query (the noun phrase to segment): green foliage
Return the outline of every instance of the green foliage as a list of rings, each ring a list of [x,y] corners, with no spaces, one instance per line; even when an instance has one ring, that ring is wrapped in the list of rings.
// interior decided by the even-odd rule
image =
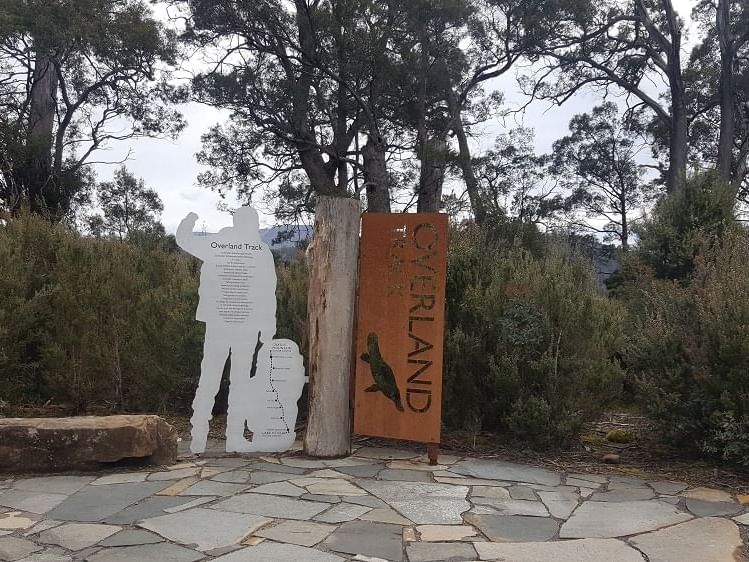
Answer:
[[[276,296],[277,300],[277,338],[287,338],[299,344],[302,355],[306,358],[308,349],[307,306],[307,299],[309,278],[304,256],[301,251],[289,260],[277,260],[276,264],[277,282]]]
[[[730,187],[721,183],[714,174],[702,174],[696,176],[686,183],[684,189],[663,198],[658,202],[651,216],[641,226],[638,231],[641,240],[639,253],[645,262],[652,267],[657,278],[682,280],[688,278],[694,270],[695,259],[703,248],[712,244],[735,225],[734,202],[735,193]]]
[[[115,172],[113,181],[100,183],[97,196],[102,213],[87,216],[88,227],[93,236],[115,238],[123,240],[133,237],[156,238],[164,235],[164,228],[158,219],[164,207],[160,197],[155,190],[146,187],[143,179],[138,179],[123,166]]]
[[[627,361],[632,372],[639,377],[644,405],[665,435],[671,440],[717,456],[749,466],[749,338],[746,333],[749,321],[749,234],[745,231],[732,231],[693,259],[692,283],[680,284],[665,280],[640,278],[633,305],[636,313]]]
[[[201,327],[194,320],[197,292],[197,269],[190,259],[158,249],[85,238],[40,219],[21,216],[0,228],[0,295],[0,379],[7,382],[0,389],[0,397],[14,402],[51,400],[68,404],[78,412],[97,405],[132,410],[164,411],[187,406],[192,388],[197,381],[200,353]]]
[[[623,341],[620,305],[605,298],[597,289],[595,276],[582,259],[553,247],[544,256],[534,257],[525,250],[487,236],[484,231],[468,227],[453,233],[449,254],[447,289],[448,323],[446,338],[443,415],[446,426],[455,429],[504,431],[537,445],[558,445],[572,437],[583,421],[596,415],[611,401],[619,397],[622,373],[614,358]]]

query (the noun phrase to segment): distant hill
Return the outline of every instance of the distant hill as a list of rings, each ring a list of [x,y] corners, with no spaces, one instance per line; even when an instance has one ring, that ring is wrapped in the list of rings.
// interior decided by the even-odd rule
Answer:
[[[312,226],[300,225],[291,225],[287,226],[275,226],[267,228],[260,228],[260,234],[261,240],[270,246],[271,250],[278,253],[284,257],[289,257],[295,252],[300,242],[309,240],[312,236],[313,230]]]

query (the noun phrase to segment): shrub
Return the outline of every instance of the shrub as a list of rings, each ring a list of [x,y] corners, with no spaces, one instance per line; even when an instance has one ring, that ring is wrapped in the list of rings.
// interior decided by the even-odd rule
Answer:
[[[688,181],[684,189],[663,198],[658,202],[652,214],[636,229],[640,240],[638,253],[642,260],[651,267],[658,278],[686,280],[693,272],[695,259],[705,245],[710,245],[735,225],[734,209],[735,193],[730,187],[720,182],[714,174],[706,173],[695,176]]]
[[[87,239],[62,227],[34,217],[19,217],[0,227],[0,333],[0,379],[10,383],[0,388],[0,397],[15,401],[39,402],[49,400],[67,403],[77,412],[100,405],[121,409],[171,411],[189,403],[188,397],[196,384],[199,370],[201,327],[194,320],[197,291],[197,276],[194,262],[184,256],[168,253],[155,247],[148,248],[111,241]]]
[[[502,241],[488,237],[484,231],[469,227],[453,232],[449,253],[447,289],[448,310],[443,418],[449,428],[477,431],[481,429],[504,432],[538,445],[560,445],[574,435],[583,421],[596,415],[610,402],[619,396],[623,373],[613,357],[623,342],[620,304],[608,300],[598,289],[595,274],[583,260],[558,248],[551,249],[544,257],[534,257],[521,248],[506,249]]]
[[[642,313],[635,316],[630,349],[627,355],[631,370],[640,380],[643,403],[666,437],[678,443],[749,466],[749,268],[749,234],[745,231],[733,231],[726,234],[718,244],[713,244],[695,259],[691,283],[684,285],[653,279],[640,281],[638,298],[633,305]]]

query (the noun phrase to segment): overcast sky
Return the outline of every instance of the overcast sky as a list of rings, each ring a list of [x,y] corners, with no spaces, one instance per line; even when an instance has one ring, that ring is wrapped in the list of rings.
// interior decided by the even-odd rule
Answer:
[[[189,211],[199,214],[198,229],[212,231],[231,224],[230,214],[216,208],[222,200],[218,194],[196,186],[196,178],[201,169],[194,158],[201,146],[200,136],[212,125],[225,120],[228,114],[198,103],[189,103],[180,108],[189,124],[176,141],[157,139],[138,139],[128,144],[114,144],[98,159],[110,161],[122,160],[130,152],[126,165],[137,176],[143,178],[148,186],[157,190],[164,203],[163,222],[168,232],[173,232],[180,221]],[[498,135],[520,124],[535,129],[537,153],[549,152],[553,141],[567,134],[567,126],[572,115],[590,110],[600,99],[588,92],[582,92],[562,107],[552,107],[542,102],[536,102],[527,108],[524,114],[503,120],[493,119],[476,129],[481,133],[480,144],[488,147]],[[516,85],[514,74],[509,74],[492,83],[492,88],[503,90],[507,107],[516,107],[526,102]],[[110,180],[118,165],[96,165],[96,171],[100,181]],[[685,19],[689,17],[694,0],[674,0],[674,5]],[[261,212],[261,226],[273,225],[273,218]],[[234,207],[238,202],[230,197],[224,203]]]

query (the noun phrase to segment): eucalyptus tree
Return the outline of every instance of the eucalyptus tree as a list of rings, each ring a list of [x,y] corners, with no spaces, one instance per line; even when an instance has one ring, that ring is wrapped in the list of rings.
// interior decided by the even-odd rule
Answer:
[[[260,186],[279,183],[287,194],[298,197],[301,207],[309,208],[313,194],[352,196],[365,189],[369,210],[384,212],[390,211],[390,176],[387,163],[390,147],[397,142],[397,123],[390,117],[400,103],[400,63],[397,35],[405,15],[396,3],[361,0],[331,2],[300,0],[289,2],[281,0],[187,0],[189,17],[184,38],[204,53],[206,69],[194,78],[193,87],[199,101],[231,111],[229,125],[216,127],[206,136],[200,159],[215,169],[201,178],[204,185],[236,187],[248,195]]]
[[[525,80],[526,92],[562,104],[583,88],[590,87],[605,95],[611,92],[624,93],[630,105],[630,112],[646,111],[653,115],[656,126],[666,133],[668,152],[666,184],[669,191],[680,190],[684,184],[688,162],[689,117],[682,56],[684,23],[670,0],[556,0],[546,7],[555,14],[556,22],[548,28],[549,34],[545,42],[539,43],[536,55],[545,61],[542,70]]]
[[[170,103],[182,99],[180,90],[168,85],[167,68],[175,63],[177,55],[176,38],[155,19],[144,0],[4,0],[0,16],[0,206],[14,213],[23,207],[58,219],[65,216],[86,184],[85,166],[91,163],[95,152],[112,142],[143,136],[176,135],[185,124]]]
[[[644,147],[641,137],[633,131],[621,117],[615,104],[607,102],[588,113],[575,115],[569,123],[570,134],[556,141],[553,148],[553,171],[561,180],[567,190],[571,191],[564,206],[574,212],[582,212],[583,219],[574,218],[574,224],[586,230],[602,234],[606,239],[618,241],[624,251],[628,251],[631,228],[635,214],[641,210],[648,196],[647,184],[643,180],[644,171],[637,160]]]
[[[691,56],[688,82],[694,102],[695,156],[707,167],[714,167],[723,181],[739,192],[746,179],[749,154],[749,6],[746,2],[734,0],[700,0],[693,12],[693,18],[699,22],[703,37],[701,43],[695,47]]]
[[[97,192],[97,202],[102,214],[93,214],[88,217],[89,229],[94,236],[115,238],[121,241],[130,239],[136,235],[163,235],[164,228],[159,219],[164,207],[160,197],[154,189],[146,187],[144,180],[138,178],[122,166],[115,173],[112,181],[99,184]]]

